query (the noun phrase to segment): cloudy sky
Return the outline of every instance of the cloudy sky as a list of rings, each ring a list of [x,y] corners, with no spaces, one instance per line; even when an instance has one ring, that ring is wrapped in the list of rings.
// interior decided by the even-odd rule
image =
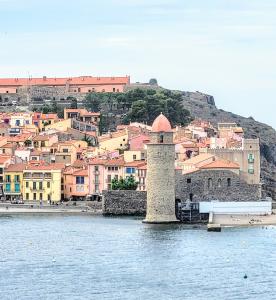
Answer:
[[[251,116],[276,128],[276,0],[100,0],[0,0],[0,77],[48,76],[109,75],[131,75],[131,80],[143,82],[153,77],[158,79],[159,84],[168,88],[192,91],[197,90],[214,95],[217,107],[247,116]]]

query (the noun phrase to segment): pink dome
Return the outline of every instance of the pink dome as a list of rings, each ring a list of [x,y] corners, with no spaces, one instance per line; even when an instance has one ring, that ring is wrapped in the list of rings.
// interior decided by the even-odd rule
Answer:
[[[152,125],[152,132],[171,132],[171,126],[169,120],[161,113],[154,121]]]

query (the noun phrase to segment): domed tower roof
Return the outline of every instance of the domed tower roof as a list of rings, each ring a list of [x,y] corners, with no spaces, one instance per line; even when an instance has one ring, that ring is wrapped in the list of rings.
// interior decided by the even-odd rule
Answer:
[[[152,132],[171,132],[172,130],[169,120],[161,113],[154,121],[152,125]]]

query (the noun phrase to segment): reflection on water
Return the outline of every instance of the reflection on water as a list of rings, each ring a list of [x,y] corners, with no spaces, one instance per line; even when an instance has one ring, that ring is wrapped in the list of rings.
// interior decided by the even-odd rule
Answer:
[[[276,228],[272,226],[265,228],[258,227],[250,228],[228,228],[219,233],[207,232],[204,227],[195,228],[181,224],[163,225],[141,224],[142,218],[107,218],[91,216],[13,216],[15,217],[0,217],[0,299],[150,299],[275,299],[276,259],[275,249],[276,239]]]

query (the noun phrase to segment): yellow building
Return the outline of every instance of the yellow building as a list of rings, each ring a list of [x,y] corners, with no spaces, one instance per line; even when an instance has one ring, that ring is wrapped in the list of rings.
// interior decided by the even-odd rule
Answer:
[[[4,171],[4,193],[6,200],[13,200],[18,199],[18,200],[22,198],[23,186],[23,170],[26,168],[26,164],[10,164]]]
[[[41,165],[28,165],[23,172],[23,201],[58,202],[61,200],[63,189],[62,171],[64,167],[64,164],[57,164]]]
[[[79,160],[78,154],[81,150],[82,151],[87,148],[87,143],[86,141],[78,140],[70,140],[72,141],[61,142],[53,144],[50,150],[50,152],[54,154],[56,163],[73,164],[78,158]]]
[[[50,151],[50,148],[53,144],[58,142],[58,136],[54,134],[55,135],[50,135],[45,134],[41,135],[38,135],[36,136],[32,139],[33,145],[34,148],[42,150],[46,150]]]
[[[128,135],[127,130],[121,130],[123,131],[113,132],[115,133],[110,133],[103,135],[98,138],[99,144],[99,154],[109,151],[122,150],[126,150],[128,147]]]

